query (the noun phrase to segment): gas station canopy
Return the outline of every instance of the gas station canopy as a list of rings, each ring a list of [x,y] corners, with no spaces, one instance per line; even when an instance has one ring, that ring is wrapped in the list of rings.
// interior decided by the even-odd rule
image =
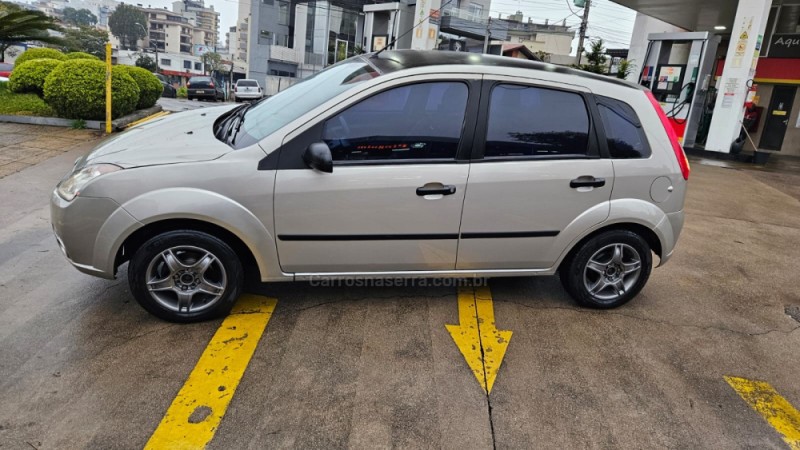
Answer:
[[[611,0],[614,2],[644,14],[690,31],[714,31],[714,26],[725,26],[729,31],[732,26],[738,4],[738,0]]]

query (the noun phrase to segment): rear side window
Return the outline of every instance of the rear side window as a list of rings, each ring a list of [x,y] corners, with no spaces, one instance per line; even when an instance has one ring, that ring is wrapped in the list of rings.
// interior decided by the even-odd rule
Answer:
[[[503,84],[494,87],[491,94],[485,153],[485,158],[504,157],[586,155],[588,151],[590,122],[587,108],[583,98],[580,94],[552,89]]]
[[[598,100],[598,106],[606,135],[610,156],[617,159],[624,159],[647,158],[652,154],[640,122],[634,110],[626,103],[613,99],[603,97]]]

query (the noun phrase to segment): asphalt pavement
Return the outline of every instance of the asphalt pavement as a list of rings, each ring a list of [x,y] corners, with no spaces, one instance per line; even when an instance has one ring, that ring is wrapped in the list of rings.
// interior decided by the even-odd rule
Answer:
[[[456,346],[472,291],[450,286],[323,286],[306,283],[255,285],[249,293],[275,300],[240,374],[228,384],[195,395],[230,395],[211,433],[209,448],[735,448],[786,449],[789,441],[730,377],[765,382],[788,404],[800,408],[800,291],[797,287],[800,233],[800,201],[781,186],[800,182],[800,174],[783,174],[785,183],[763,183],[754,171],[694,164],[686,206],[686,224],[673,260],[655,271],[639,297],[618,310],[602,311],[578,308],[563,291],[557,277],[493,279],[474,296],[477,314],[493,314],[495,328],[506,333],[490,393],[472,369],[468,349]],[[124,267],[115,281],[86,277],[70,267],[58,249],[49,224],[48,196],[76,158],[98,142],[89,137],[80,145],[0,178],[0,371],[0,448],[141,448],[166,425],[161,421],[190,383],[192,371],[219,362],[211,348],[228,319],[190,325],[169,324],[147,314],[131,299]],[[205,415],[193,416],[189,422],[203,422]]]

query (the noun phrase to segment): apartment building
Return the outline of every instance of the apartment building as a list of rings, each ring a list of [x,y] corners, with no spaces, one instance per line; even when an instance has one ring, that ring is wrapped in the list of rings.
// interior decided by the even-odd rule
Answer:
[[[516,44],[522,44],[534,53],[545,52],[549,61],[558,64],[569,64],[574,63],[574,57],[570,56],[572,49],[572,42],[575,36],[575,30],[567,26],[565,22],[561,24],[552,24],[547,21],[543,23],[534,23],[531,17],[525,22],[521,11],[517,11],[517,13],[499,20],[506,24],[508,36],[507,41]]]
[[[212,47],[217,45],[219,38],[219,12],[215,11],[213,5],[205,7],[203,0],[185,0],[173,2],[173,12],[178,14],[187,19],[194,26],[194,44],[203,44]]]

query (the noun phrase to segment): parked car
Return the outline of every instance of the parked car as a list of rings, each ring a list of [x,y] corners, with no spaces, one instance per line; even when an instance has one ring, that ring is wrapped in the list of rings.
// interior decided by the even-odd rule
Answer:
[[[583,306],[613,308],[634,298],[648,280],[656,254],[659,266],[671,258],[684,221],[683,208],[690,168],[658,102],[647,89],[621,80],[530,61],[469,53],[407,51],[360,55],[333,66],[257,104],[202,109],[164,117],[130,129],[79,160],[51,196],[52,225],[63,253],[79,271],[111,279],[126,261],[131,293],[146,310],[165,320],[188,322],[224,315],[242,292],[246,267],[262,282],[305,280],[333,277],[484,277],[558,274],[566,290]]]
[[[204,99],[213,101],[224,100],[225,96],[221,83],[216,82],[212,77],[206,76],[197,76],[190,78],[187,84],[187,97],[189,101],[195,99],[202,100]]]
[[[169,83],[166,77],[162,74],[154,73],[154,75],[158,78],[161,83],[163,88],[162,92],[161,97],[170,98],[177,98],[177,89],[173,85]]]
[[[11,73],[13,70],[13,64],[5,63],[0,63],[0,77],[9,78]]]
[[[239,79],[234,86],[234,99],[237,103],[242,100],[260,100],[263,96],[263,92],[257,80],[249,79]]]

